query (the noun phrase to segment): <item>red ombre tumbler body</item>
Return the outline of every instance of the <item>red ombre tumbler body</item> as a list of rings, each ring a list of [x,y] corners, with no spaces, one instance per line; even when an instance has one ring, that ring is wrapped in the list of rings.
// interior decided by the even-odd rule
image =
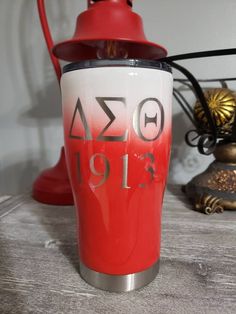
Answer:
[[[77,213],[78,238],[81,276],[89,283],[99,288],[111,291],[128,291],[142,287],[154,279],[158,271],[160,252],[161,222],[161,214],[163,197],[168,171],[171,141],[172,74],[168,65],[156,61],[134,60],[95,60],[70,64],[64,67],[64,72],[61,82],[64,123],[65,146],[67,162]]]

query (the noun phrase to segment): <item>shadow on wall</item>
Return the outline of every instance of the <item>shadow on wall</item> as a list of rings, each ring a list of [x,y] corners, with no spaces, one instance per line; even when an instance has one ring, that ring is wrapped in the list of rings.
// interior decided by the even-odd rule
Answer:
[[[0,195],[17,194],[27,191],[31,190],[32,183],[37,176],[39,172],[39,168],[40,160],[34,159],[29,159],[29,160],[11,164],[7,167],[1,170],[0,177]]]
[[[50,62],[49,56],[46,50],[43,51],[43,58],[37,60],[42,62],[41,66],[43,69],[43,80],[45,83],[42,90],[38,90],[35,83],[37,79],[37,73],[35,76],[35,71],[37,71],[37,67],[32,66],[37,59],[37,56],[32,55],[36,52],[34,49],[28,49],[29,45],[29,36],[35,35],[31,32],[29,35],[28,32],[30,22],[29,18],[31,14],[37,14],[35,3],[24,0],[21,10],[21,15],[19,28],[21,36],[20,46],[19,48],[21,56],[23,75],[26,82],[28,93],[30,97],[30,104],[29,109],[23,112],[19,118],[19,122],[24,126],[34,126],[38,128],[39,132],[38,131],[40,142],[40,148],[44,151],[46,147],[44,139],[40,135],[40,130],[49,125],[52,119],[61,119],[62,114],[61,111],[60,88]],[[24,17],[26,11],[28,14],[28,18]],[[42,40],[42,46],[46,45]]]
[[[181,112],[173,116],[173,132],[172,149],[168,182],[171,183],[177,183],[181,184],[185,183],[193,177],[198,172],[201,167],[202,160],[202,156],[198,153],[196,149],[188,146],[185,141],[185,136],[186,132],[192,128],[194,128],[187,119],[184,113]]]
[[[184,113],[181,112],[173,116],[172,123],[172,141],[171,158],[170,162],[169,171],[168,182],[170,183],[174,183],[174,178],[175,166],[181,157],[181,147],[183,147],[185,143],[185,142],[184,138],[187,127],[187,123],[185,117],[184,118]]]
[[[14,90],[20,94],[15,97],[24,100],[18,104],[25,109],[17,108],[18,116],[16,119],[17,124],[23,133],[27,135],[33,129],[34,132],[27,137],[29,140],[26,150],[19,152],[19,156],[11,156],[7,161],[5,157],[2,161],[2,165],[0,175],[0,194],[13,194],[22,192],[31,189],[32,183],[41,170],[51,166],[48,161],[48,153],[53,151],[48,145],[46,134],[46,127],[57,124],[61,119],[61,109],[60,90],[50,62],[48,54],[46,50],[44,41],[37,42],[38,35],[41,31],[39,27],[37,12],[36,1],[22,0],[15,14],[18,14],[16,20],[20,21],[18,25],[11,18],[5,19],[5,29],[9,30],[7,40],[4,47],[9,66],[8,71]],[[27,97],[21,97],[19,87],[19,79],[24,80],[26,88],[30,101],[28,106],[26,107],[23,102]],[[10,16],[15,4],[11,1],[7,1],[4,5],[6,16]],[[43,54],[37,53],[37,48],[42,46]],[[17,52],[20,56],[20,64],[17,63],[16,56]],[[40,73],[42,77],[42,84],[40,81]],[[58,157],[60,150],[60,143],[58,149]],[[17,141],[17,133],[14,140]],[[41,72],[36,70],[40,68]]]

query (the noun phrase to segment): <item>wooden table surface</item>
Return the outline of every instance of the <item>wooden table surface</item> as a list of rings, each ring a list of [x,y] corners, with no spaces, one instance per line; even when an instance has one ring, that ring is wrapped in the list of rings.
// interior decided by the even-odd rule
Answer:
[[[153,282],[146,287],[138,291],[120,294],[110,293],[98,290],[85,283],[78,274],[78,262],[76,250],[75,217],[73,207],[63,207],[43,205],[32,200],[30,196],[15,196],[2,200],[0,206],[0,313],[41,313],[45,314],[56,313],[100,313],[118,314],[173,313],[187,314],[194,313],[211,313],[218,314],[236,313],[236,212],[226,212],[209,216],[192,211],[179,187],[169,186],[166,191],[163,211],[162,252],[160,274]]]

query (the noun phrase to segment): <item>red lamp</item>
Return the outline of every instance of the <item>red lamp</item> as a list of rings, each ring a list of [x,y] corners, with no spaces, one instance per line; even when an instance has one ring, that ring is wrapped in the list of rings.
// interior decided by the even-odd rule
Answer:
[[[145,36],[141,17],[132,11],[131,1],[123,0],[101,0],[99,1],[89,1],[89,8],[78,16],[75,32],[72,39],[59,43],[53,48],[53,52],[56,57],[68,61],[75,61],[89,59],[95,59],[99,58],[99,50],[104,49],[112,42],[115,42],[119,44],[123,51],[126,51],[129,58],[154,59],[164,58],[167,54],[166,49],[159,45],[148,41]]]
[[[47,21],[44,3],[44,0],[37,0],[40,19],[49,54],[59,82],[61,77],[61,70],[59,62],[57,58],[69,61],[75,61],[91,59],[112,58],[122,58],[157,59],[165,57],[168,54],[165,48],[157,44],[148,41],[145,36],[141,17],[132,11],[132,0],[88,0],[88,9],[80,14],[77,19],[76,29],[73,38],[62,42],[54,46]],[[59,205],[73,205],[73,199],[66,167],[64,149],[62,148],[61,154],[57,165],[41,173],[34,183],[32,195],[37,201],[48,204]]]

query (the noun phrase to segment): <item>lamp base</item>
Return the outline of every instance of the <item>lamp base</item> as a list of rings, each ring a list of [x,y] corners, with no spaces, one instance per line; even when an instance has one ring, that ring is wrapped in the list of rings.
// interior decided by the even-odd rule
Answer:
[[[217,213],[222,213],[225,209],[230,210],[236,210],[236,143],[228,143],[222,142],[218,144],[214,153],[215,159],[205,171],[192,179],[187,185],[183,187],[183,190],[194,205],[195,210],[208,214]]]
[[[32,195],[34,199],[42,203],[53,205],[72,205],[74,204],[72,192],[67,171],[65,158],[65,154],[64,147],[62,147],[60,157],[58,163],[54,167],[44,170],[35,181],[33,185]]]

